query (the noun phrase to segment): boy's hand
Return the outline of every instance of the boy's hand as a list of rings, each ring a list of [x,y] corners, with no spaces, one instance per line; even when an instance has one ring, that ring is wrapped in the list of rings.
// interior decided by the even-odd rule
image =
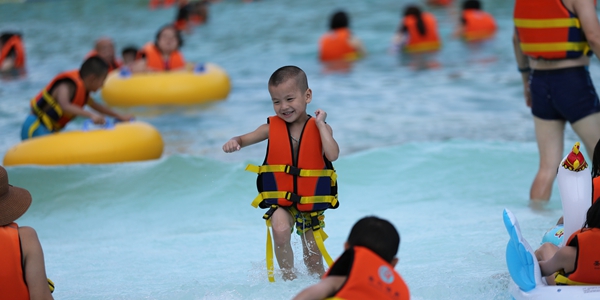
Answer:
[[[126,114],[124,115],[119,115],[115,118],[118,120],[122,122],[127,122],[132,121],[136,118],[131,114]]]
[[[93,115],[89,118],[94,122],[92,123],[100,125],[105,124],[105,118],[101,115],[95,114],[91,114]]]
[[[238,141],[234,138],[233,138],[223,145],[223,148],[224,152],[229,153],[237,151],[241,149],[241,147]]]
[[[317,109],[315,112],[315,120],[317,124],[322,123],[324,124],[327,116],[327,113],[321,109]]]

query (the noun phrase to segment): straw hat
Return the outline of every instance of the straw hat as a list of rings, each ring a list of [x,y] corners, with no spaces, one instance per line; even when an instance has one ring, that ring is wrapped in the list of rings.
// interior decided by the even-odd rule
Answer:
[[[30,194],[27,190],[9,185],[7,172],[4,167],[0,166],[0,226],[8,225],[23,215],[27,210],[32,202],[32,198]]]

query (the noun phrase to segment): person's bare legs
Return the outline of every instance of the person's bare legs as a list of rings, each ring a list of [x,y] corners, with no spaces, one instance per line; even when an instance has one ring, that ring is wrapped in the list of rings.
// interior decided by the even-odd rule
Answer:
[[[535,255],[538,261],[545,261],[551,259],[559,249],[557,246],[551,243],[544,243],[535,251]],[[552,275],[545,277],[545,278],[548,285],[556,285],[554,277],[554,275]]]
[[[296,278],[294,271],[294,259],[293,250],[290,243],[291,237],[291,232],[293,224],[293,219],[290,213],[286,209],[280,208],[275,210],[271,218],[272,229],[275,248],[275,255],[282,272],[282,276],[284,280],[292,280]]]
[[[573,129],[577,134],[582,141],[585,147],[587,153],[589,157],[585,158],[588,163],[592,163],[594,149],[597,143],[600,138],[600,113],[594,113],[596,114],[589,115],[579,120],[571,125]]]
[[[562,158],[564,143],[564,133],[565,121],[559,120],[544,120],[533,116],[537,143],[540,156],[539,168],[530,190],[530,200],[541,200],[548,201],[551,195],[553,183],[557,173],[557,169]]]
[[[303,254],[304,262],[308,270],[310,275],[318,275],[320,279],[324,273],[323,260],[322,255],[316,243],[313,232],[312,230],[308,230],[302,235],[303,249]]]

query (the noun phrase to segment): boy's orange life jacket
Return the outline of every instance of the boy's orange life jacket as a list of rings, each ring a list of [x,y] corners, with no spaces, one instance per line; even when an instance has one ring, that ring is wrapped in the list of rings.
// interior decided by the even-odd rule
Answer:
[[[175,51],[171,53],[167,61],[164,60],[162,54],[156,46],[152,43],[147,43],[138,53],[138,58],[142,58],[145,56],[146,61],[146,65],[150,68],[160,71],[167,71],[173,69],[180,68],[185,66],[185,62],[183,56],[180,51]]]
[[[109,67],[108,72],[110,72],[121,67],[122,63],[115,59],[114,58],[112,62],[104,61],[107,63]],[[85,59],[95,56],[96,56],[100,57],[97,52],[96,50],[92,50],[86,55]]]
[[[37,116],[40,122],[51,131],[55,132],[60,130],[76,116],[64,112],[58,102],[50,95],[50,91],[59,80],[66,79],[72,80],[76,86],[71,104],[81,107],[84,107],[89,98],[89,93],[86,89],[82,79],[80,77],[78,69],[61,73],[54,78],[39,94],[30,101],[32,113]]]
[[[492,15],[486,12],[476,9],[468,9],[464,10],[462,15],[465,22],[464,28],[463,37],[466,41],[477,41],[486,39],[492,37],[496,31],[497,27],[494,19]]]
[[[408,42],[404,47],[404,51],[411,53],[436,51],[442,46],[437,31],[437,23],[435,17],[430,13],[424,12],[420,14],[426,30],[425,35],[421,35],[418,30],[416,17],[412,15],[406,16],[403,21],[403,25],[406,26],[409,37]]]
[[[353,246],[354,257],[350,272],[345,282],[342,286],[331,299],[359,300],[366,299],[410,299],[410,293],[408,287],[400,275],[394,269],[392,265],[366,247]],[[329,270],[323,277],[329,276]]]
[[[0,66],[14,49],[15,56],[14,67],[17,68],[23,68],[25,65],[25,52],[23,43],[21,39],[18,35],[14,35],[5,42],[0,50]]]
[[[320,42],[319,57],[321,61],[342,60],[354,60],[358,58],[358,55],[356,51],[349,41],[351,37],[351,31],[347,28],[340,28],[329,32],[325,34],[321,37]]]
[[[557,275],[556,280],[557,284],[576,285],[600,285],[600,229],[596,228],[585,228],[572,234],[566,244],[568,246],[577,246],[577,252],[576,265],[574,271],[569,274],[561,275]],[[577,244],[575,244],[573,240],[577,236]]]
[[[598,177],[593,178],[592,185],[593,189],[592,204],[600,197],[600,176]]]
[[[526,55],[536,59],[542,58],[547,60],[577,58],[583,55],[591,54],[590,48],[586,39],[579,20],[576,16],[565,8],[561,0],[517,0],[515,5],[514,14],[514,21],[522,52]]]
[[[259,194],[251,204],[255,207],[268,208],[272,205],[287,207],[294,206],[301,212],[311,212],[324,210],[330,208],[337,208],[339,204],[337,198],[337,178],[332,163],[325,158],[322,147],[320,134],[314,119],[310,116],[299,139],[297,158],[294,162],[292,143],[286,121],[276,116],[268,118],[269,128],[269,133],[267,153],[262,166],[249,165],[245,170],[258,173],[257,186]]]
[[[0,249],[2,249],[2,255],[0,255],[0,293],[3,299],[25,300],[29,300],[29,292],[24,278],[23,267],[23,263],[21,247],[19,236],[18,226],[15,222],[4,226],[0,226]]]

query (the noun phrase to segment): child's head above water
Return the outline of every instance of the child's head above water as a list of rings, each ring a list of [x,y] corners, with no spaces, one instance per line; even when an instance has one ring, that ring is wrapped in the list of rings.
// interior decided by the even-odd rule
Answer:
[[[361,246],[369,249],[391,264],[394,260],[400,244],[400,237],[396,229],[389,221],[372,216],[361,219],[354,225],[346,242],[348,247]]]
[[[95,91],[99,89],[103,84],[108,72],[108,64],[101,58],[97,56],[92,56],[84,61],[84,62],[80,68],[79,73],[80,76],[83,81],[85,86],[88,91]]]
[[[284,66],[275,71],[269,79],[268,88],[273,104],[274,109],[277,115],[288,123],[301,122],[305,122],[307,117],[306,108],[307,104],[312,100],[312,91],[308,88],[307,77],[303,70],[295,66]]]

